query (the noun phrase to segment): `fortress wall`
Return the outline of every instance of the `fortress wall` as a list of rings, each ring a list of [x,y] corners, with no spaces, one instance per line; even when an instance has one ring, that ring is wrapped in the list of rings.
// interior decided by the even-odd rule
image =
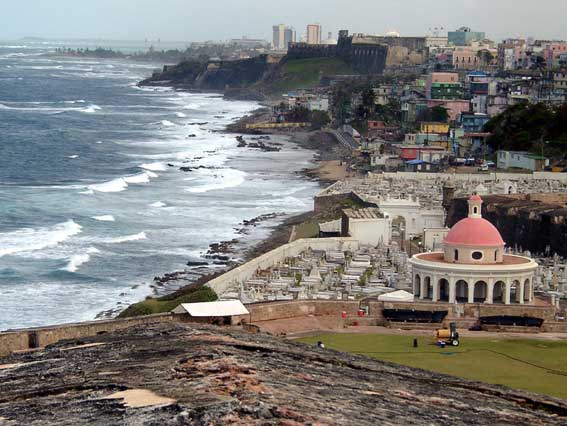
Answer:
[[[44,347],[48,345],[56,343],[62,340],[83,338],[95,336],[99,334],[111,332],[140,325],[174,321],[174,314],[167,313],[147,316],[115,320],[89,322],[23,330],[19,330],[12,332],[0,333],[0,356],[5,356],[15,351],[21,351]]]
[[[356,239],[350,238],[329,238],[327,239],[301,239],[277,248],[234,269],[208,282],[206,285],[211,288],[220,296],[231,289],[237,288],[240,284],[252,278],[258,269],[267,269],[283,261],[289,257],[294,257],[309,249],[324,251],[332,251],[336,250],[345,251],[356,251],[359,247],[359,243]]]

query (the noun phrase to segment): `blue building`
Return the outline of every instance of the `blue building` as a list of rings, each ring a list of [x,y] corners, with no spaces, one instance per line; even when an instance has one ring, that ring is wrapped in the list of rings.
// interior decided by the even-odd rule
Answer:
[[[490,116],[486,114],[472,113],[461,113],[460,122],[465,134],[478,133],[483,132],[484,125],[490,120]]]
[[[448,44],[455,46],[465,46],[469,45],[474,41],[480,41],[485,40],[486,36],[484,32],[473,32],[470,28],[466,27],[462,27],[457,30],[448,32]]]

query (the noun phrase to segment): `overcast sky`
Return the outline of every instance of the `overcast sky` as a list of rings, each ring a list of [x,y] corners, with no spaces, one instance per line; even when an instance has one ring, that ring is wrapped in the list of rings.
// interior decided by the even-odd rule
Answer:
[[[243,36],[271,39],[271,25],[284,23],[295,27],[300,36],[309,22],[322,23],[324,37],[331,30],[336,38],[337,30],[345,28],[358,33],[381,34],[395,29],[403,35],[424,35],[430,28],[443,27],[450,30],[465,25],[486,32],[489,37],[499,39],[510,36],[533,36],[537,38],[567,38],[567,0],[321,0],[61,0],[3,0],[0,9],[0,39],[15,39],[27,36],[54,38],[89,38],[131,40],[156,39],[179,41],[223,40]]]

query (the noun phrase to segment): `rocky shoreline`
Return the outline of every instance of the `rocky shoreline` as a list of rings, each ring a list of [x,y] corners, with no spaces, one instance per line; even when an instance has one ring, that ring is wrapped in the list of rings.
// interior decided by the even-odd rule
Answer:
[[[212,274],[223,273],[288,242],[291,236],[293,227],[302,223],[312,217],[312,212],[290,215],[280,212],[273,212],[245,220],[234,230],[238,236],[244,237],[250,234],[254,228],[268,221],[283,220],[272,227],[269,235],[261,241],[248,248],[239,246],[242,242],[237,236],[233,240],[212,242],[205,253],[199,258],[188,260],[186,269],[182,271],[175,271],[154,277],[151,285],[152,297],[160,297],[168,295],[188,286],[200,283]],[[345,155],[344,149],[326,132],[295,132],[291,134],[276,132],[252,132],[244,133],[238,130],[246,129],[244,124],[264,119],[267,108],[261,108],[226,127],[225,133],[234,134],[239,148],[272,152],[280,152],[282,144],[273,140],[273,136],[290,136],[289,141],[297,147],[315,152],[315,167],[305,169],[299,172],[305,179],[318,182],[323,187],[333,183],[325,174],[320,173],[321,165]],[[122,309],[101,312],[97,318],[110,318],[116,316]],[[209,168],[205,166],[183,166],[179,170],[189,173],[200,168]]]

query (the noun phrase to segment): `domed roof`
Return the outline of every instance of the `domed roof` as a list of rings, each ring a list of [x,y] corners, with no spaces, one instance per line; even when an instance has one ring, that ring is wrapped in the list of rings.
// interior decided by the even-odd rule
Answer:
[[[444,241],[447,244],[459,246],[488,247],[503,247],[505,243],[500,233],[496,227],[482,217],[481,208],[483,201],[479,195],[475,194],[469,200],[469,216],[454,225],[447,235]]]
[[[500,233],[495,226],[488,221],[482,218],[473,218],[469,217],[462,220],[452,227],[452,228],[445,239],[446,244],[467,246],[488,247],[501,247],[505,245],[505,243]]]

